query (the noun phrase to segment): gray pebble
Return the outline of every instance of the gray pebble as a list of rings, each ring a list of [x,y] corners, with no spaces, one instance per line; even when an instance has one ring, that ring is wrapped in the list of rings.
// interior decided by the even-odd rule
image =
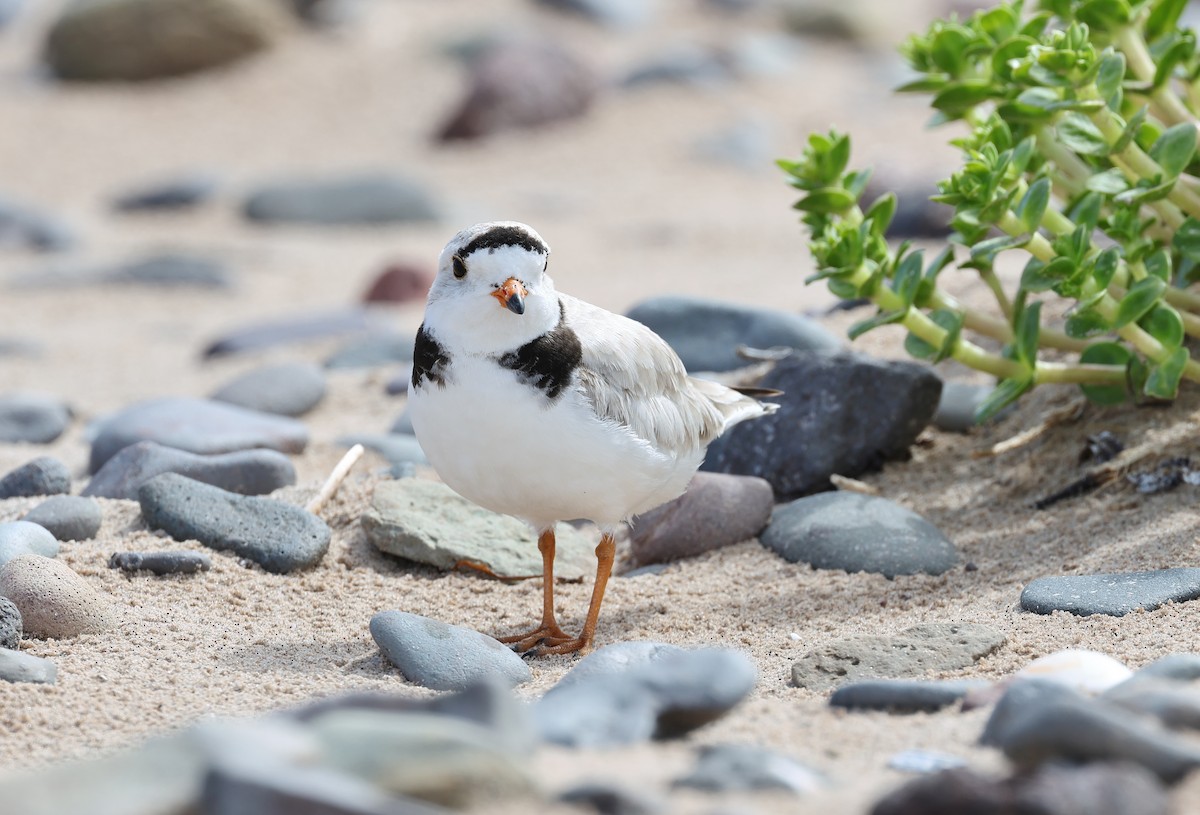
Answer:
[[[928,774],[965,766],[967,761],[960,757],[934,751],[911,749],[892,754],[887,763],[888,768],[907,773]]]
[[[34,459],[4,475],[0,480],[0,498],[25,497],[69,493],[71,486],[70,472],[64,463],[53,457],[43,456]]]
[[[387,334],[373,333],[361,338],[352,340],[331,354],[325,361],[325,367],[331,369],[359,369],[411,363],[413,359],[415,340],[415,335],[407,333],[401,334]]]
[[[654,738],[675,738],[725,715],[753,689],[758,674],[754,665],[743,653],[727,649],[677,650],[652,643],[624,643],[603,648],[585,658],[535,705],[534,714],[547,741],[572,747],[601,747],[631,744]],[[617,649],[617,656],[605,655],[607,649]],[[617,671],[612,669],[623,663],[629,666]],[[589,659],[596,659],[592,665],[584,665]],[[582,674],[573,678],[575,669]]]
[[[67,495],[56,495],[39,504],[27,513],[22,520],[37,524],[45,528],[60,541],[74,541],[89,540],[96,535],[102,524],[102,513],[98,504],[90,498]]]
[[[16,392],[0,395],[0,442],[20,442],[36,444],[48,444],[59,438],[71,422],[71,411],[65,403],[53,396],[29,392]]]
[[[655,815],[665,811],[664,803],[640,791],[605,780],[597,780],[570,787],[558,795],[558,800],[564,803],[593,811],[601,815]]]
[[[736,354],[738,346],[765,349],[776,347],[833,351],[844,347],[844,343],[817,322],[788,312],[733,305],[723,301],[674,296],[651,298],[635,305],[626,315],[652,329],[672,346],[689,371],[726,371],[746,367],[747,361]]]
[[[493,638],[479,632],[417,615],[399,611],[386,611],[375,614],[370,623],[371,635],[389,662],[395,665],[410,682],[436,690],[462,690],[488,676],[499,677],[513,686],[528,681],[532,675],[528,666],[519,656]]]
[[[690,773],[676,780],[672,785],[714,792],[722,792],[756,790],[784,790],[801,794],[818,791],[826,785],[820,774],[785,755],[763,747],[746,745],[709,745],[702,748],[697,763]]]
[[[920,678],[932,673],[956,670],[974,665],[976,661],[996,650],[1006,641],[1004,634],[986,625],[962,623],[926,623],[906,629],[895,635],[871,635],[835,641],[812,651],[792,666],[792,684],[816,691],[826,691],[852,681],[885,678]]]
[[[636,517],[630,525],[631,563],[638,565],[676,560],[751,539],[766,526],[774,506],[774,496],[770,483],[760,478],[701,472],[694,476],[685,493],[672,501]]]
[[[628,29],[641,27],[651,19],[656,5],[654,0],[537,0],[538,4],[547,8],[577,16],[598,24],[619,29]]]
[[[211,200],[217,190],[218,182],[213,174],[205,172],[194,172],[151,182],[121,193],[114,198],[112,205],[114,209],[124,212],[131,212],[165,210],[179,210],[192,208]]]
[[[36,208],[0,195],[0,247],[14,246],[44,251],[62,252],[75,248],[79,241],[74,229],[60,218]]]
[[[0,648],[0,679],[10,682],[22,682],[46,684],[55,684],[57,676],[57,669],[53,662],[30,654],[6,648]]]
[[[943,382],[943,388],[936,412],[931,422],[940,429],[951,432],[966,433],[976,426],[975,412],[993,390],[991,386],[954,381]]]
[[[98,283],[142,285],[171,288],[186,287],[205,289],[224,289],[233,286],[232,274],[225,263],[212,257],[176,252],[166,252],[130,260],[97,271],[93,276]],[[88,282],[86,276],[80,282]]]
[[[854,710],[882,710],[892,712],[933,712],[957,703],[971,690],[991,685],[987,682],[962,680],[932,681],[904,680],[863,680],[842,685],[834,691],[829,700],[830,706]]]
[[[148,440],[126,446],[113,456],[96,472],[82,492],[83,496],[137,500],[138,490],[145,482],[161,474],[171,472],[232,492],[247,495],[265,495],[296,482],[296,470],[288,456],[274,450],[255,449],[210,455],[199,455]]]
[[[1136,681],[1141,678],[1150,678],[1171,680],[1183,682],[1190,682],[1200,678],[1200,654],[1192,653],[1175,653],[1163,657],[1139,669],[1129,681]]]
[[[415,435],[393,432],[388,434],[374,434],[366,433],[345,435],[338,438],[335,443],[348,447],[359,444],[385,458],[392,467],[409,463],[424,465],[428,465],[428,461]]]
[[[7,598],[0,596],[0,649],[17,649],[22,638],[23,632],[22,618],[19,610],[15,604]]]
[[[959,558],[956,550],[942,532],[916,513],[882,498],[851,492],[831,492],[806,497],[776,507],[770,523],[760,537],[762,544],[790,562],[804,562],[817,568],[878,573],[890,578],[899,575],[923,573],[938,575],[953,567]]]
[[[216,550],[228,551],[257,563],[271,573],[286,573],[313,565],[323,557],[330,543],[331,530],[320,518],[296,506],[268,498],[238,495],[173,473],[167,473],[150,480],[139,489],[138,498],[144,517],[151,528],[164,530],[177,540],[196,540]]]
[[[1135,609],[1152,610],[1168,602],[1185,602],[1200,598],[1200,568],[1173,568],[1151,571],[1109,574],[1050,576],[1036,579],[1029,583],[1021,593],[1020,604],[1024,610],[1044,614],[1062,610],[1083,616],[1094,614],[1121,616]]]
[[[109,568],[118,568],[126,572],[148,571],[156,575],[189,574],[211,570],[211,560],[206,554],[189,551],[163,551],[161,552],[119,552],[112,555],[109,561]]]
[[[265,447],[287,453],[302,453],[308,442],[308,428],[295,420],[209,400],[179,397],[163,397],[137,403],[108,418],[101,426],[92,446],[89,471],[94,473],[115,454],[129,445],[146,440],[200,454],[210,454]]]
[[[366,312],[359,307],[337,311],[304,314],[271,322],[250,325],[234,331],[210,343],[202,354],[206,358],[215,357],[301,343],[367,331],[372,326]]]
[[[262,223],[287,223],[329,225],[374,225],[437,220],[438,213],[429,190],[417,182],[385,172],[377,172],[319,179],[290,179],[263,185],[249,194],[243,205],[243,214],[251,221]]]
[[[855,353],[798,352],[780,362],[759,382],[760,387],[781,390],[783,395],[770,398],[780,409],[771,415],[737,425],[710,445],[702,468],[708,471],[760,476],[771,482],[778,498],[792,498],[828,489],[832,474],[853,477],[879,467],[884,461],[908,457],[910,447],[933,416],[941,394],[941,381],[927,365],[904,361],[886,361]]]
[[[295,417],[301,416],[316,407],[325,396],[327,387],[324,373],[315,365],[303,362],[292,362],[261,367],[250,371],[225,384],[210,396],[213,400],[267,413]]]
[[[60,549],[59,541],[50,531],[38,524],[25,521],[0,522],[0,566],[17,557],[27,554],[35,554],[50,558],[56,557]]]

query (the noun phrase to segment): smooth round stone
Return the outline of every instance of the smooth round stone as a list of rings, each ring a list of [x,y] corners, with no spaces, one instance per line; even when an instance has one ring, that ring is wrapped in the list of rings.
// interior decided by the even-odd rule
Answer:
[[[1121,616],[1135,609],[1153,610],[1168,602],[1182,603],[1200,598],[1200,568],[1173,568],[1150,571],[1088,575],[1069,575],[1038,578],[1030,582],[1021,593],[1020,602],[1022,609],[1041,614],[1047,614],[1060,610],[1083,616],[1094,614]]]
[[[196,540],[213,549],[232,552],[238,556],[254,561],[271,573],[286,573],[314,565],[325,555],[331,539],[331,530],[321,519],[299,507],[269,498],[237,495],[174,473],[166,473],[147,482],[138,490],[138,498],[144,517],[151,528],[164,530],[176,540]]]
[[[38,444],[48,444],[59,438],[69,425],[72,417],[69,407],[59,399],[50,395],[30,392],[18,392],[0,395],[0,442],[10,442]]]
[[[115,197],[112,203],[113,208],[122,212],[133,212],[188,209],[204,203],[211,199],[216,192],[218,185],[216,176],[206,172],[195,172],[148,183],[121,193]]]
[[[1167,655],[1144,666],[1135,672],[1132,680],[1149,679],[1158,679],[1182,682],[1190,682],[1200,679],[1200,654],[1194,653],[1176,653]]]
[[[906,629],[894,635],[869,635],[831,642],[812,651],[792,665],[792,680],[794,685],[820,692],[832,689],[848,682],[870,679],[920,678],[932,673],[952,671],[973,666],[979,659],[993,652],[1006,642],[1004,634],[988,626],[968,623],[926,623]]]
[[[393,432],[388,434],[352,434],[340,437],[336,440],[337,444],[347,447],[359,444],[383,457],[393,466],[408,464],[428,465],[428,461],[415,435]]]
[[[580,663],[596,658],[576,679],[569,673],[537,702],[533,711],[545,741],[575,747],[605,747],[637,743],[651,738],[677,738],[726,714],[749,694],[757,681],[757,668],[745,654],[729,649],[671,650],[671,646],[649,643],[626,649],[622,643],[607,648],[622,648],[616,657],[600,656],[606,649],[601,649]],[[629,667],[612,670],[627,661]]]
[[[82,492],[83,496],[137,500],[139,488],[152,478],[165,473],[175,473],[235,493],[247,495],[263,495],[296,483],[296,470],[289,457],[275,450],[255,449],[212,455],[199,455],[149,441],[144,441],[124,447],[96,472]]]
[[[63,639],[85,634],[102,632],[116,626],[119,621],[119,612],[111,600],[99,592],[62,562],[33,554],[26,554],[9,561],[0,569],[0,595],[7,597],[20,609],[26,634],[33,637]]]
[[[386,611],[375,614],[370,623],[371,635],[389,662],[395,665],[410,682],[436,690],[462,690],[488,677],[497,677],[514,686],[528,681],[532,676],[529,666],[515,653],[492,637],[470,629],[451,625],[426,617],[399,611]]]
[[[939,429],[951,432],[966,433],[976,426],[975,414],[977,409],[986,399],[994,388],[988,386],[947,380],[943,385],[943,389],[932,422]]]
[[[270,322],[249,325],[234,331],[210,343],[203,352],[204,359],[282,346],[293,345],[343,335],[360,333],[369,329],[371,324],[365,311],[359,307],[337,311],[303,314]]]
[[[362,338],[352,340],[330,355],[324,362],[326,368],[344,370],[388,366],[399,364],[412,363],[415,344],[415,334],[372,334]]]
[[[193,574],[211,569],[211,560],[206,554],[190,551],[164,551],[160,552],[119,552],[112,555],[109,561],[109,568],[118,568],[126,572],[148,571],[156,575]]]
[[[257,368],[238,377],[220,388],[210,396],[213,400],[267,413],[296,417],[303,415],[317,406],[325,396],[327,388],[325,377],[320,368],[310,363],[302,362],[291,362]]]
[[[274,449],[286,453],[302,453],[308,442],[308,430],[302,423],[289,418],[259,412],[215,401],[182,397],[163,397],[136,403],[104,421],[92,445],[89,472],[95,473],[115,454],[129,445],[148,440],[198,454],[216,454],[256,448]]]
[[[0,480],[0,498],[25,497],[62,494],[70,491],[71,483],[70,472],[64,463],[53,457],[43,456],[34,459],[4,475]]]
[[[38,524],[22,520],[0,523],[0,566],[17,557],[27,554],[34,554],[49,558],[56,557],[60,549],[59,541],[50,531]]]
[[[98,504],[90,498],[67,495],[56,495],[39,504],[27,513],[22,520],[40,525],[46,529],[60,541],[70,541],[89,540],[96,535],[102,524],[102,513]]]
[[[958,552],[942,532],[916,513],[882,498],[850,492],[832,492],[801,498],[776,508],[770,523],[760,537],[762,544],[792,563],[804,562],[816,568],[879,573],[889,578],[899,575],[924,573],[938,575],[953,567],[958,561]]]
[[[143,285],[168,288],[189,287],[204,289],[228,289],[233,283],[231,272],[225,263],[212,257],[176,252],[167,252],[134,259],[102,269],[94,274],[96,281],[101,283]],[[90,282],[85,275],[81,282]]]
[[[700,472],[694,476],[685,493],[672,501],[636,517],[630,525],[631,562],[636,565],[671,561],[698,555],[710,550],[735,544],[755,537],[767,524],[774,506],[774,496],[770,483],[761,478]]]
[[[636,304],[626,315],[650,328],[670,344],[689,371],[726,371],[745,367],[748,363],[736,353],[739,346],[761,349],[784,347],[802,350],[835,350],[845,347],[841,340],[815,321],[787,312],[734,305],[722,301],[678,296],[667,296],[649,299]]]
[[[1067,649],[1037,658],[1016,673],[1017,679],[1036,679],[1061,684],[1086,693],[1102,693],[1128,679],[1134,674],[1126,665],[1108,655],[1084,649]]]
[[[57,676],[57,669],[53,662],[33,655],[5,648],[0,648],[0,680],[11,682],[24,682],[44,684],[55,684]]]
[[[1155,717],[1166,727],[1177,730],[1200,730],[1200,692],[1189,683],[1163,679],[1143,678],[1125,682],[1111,688],[1104,693],[1104,699],[1125,709]]]
[[[51,71],[60,79],[88,81],[137,81],[179,76],[236,62],[270,46],[285,28],[282,9],[250,0],[221,0],[217,2],[196,2],[192,0],[92,0],[66,5],[47,33],[44,52]]]
[[[0,649],[17,649],[22,638],[23,630],[22,618],[19,610],[13,602],[6,597],[0,596]],[[0,563],[0,568],[4,564]]]
[[[20,246],[47,252],[63,252],[76,247],[79,241],[76,231],[63,219],[34,207],[0,196],[0,244]]]
[[[853,477],[877,469],[884,461],[908,457],[911,445],[933,417],[941,394],[942,381],[927,365],[904,361],[888,361],[853,352],[798,352],[778,362],[758,385],[783,392],[769,400],[780,406],[775,413],[735,426],[710,444],[702,468],[707,471],[760,476],[771,482],[778,498],[793,498],[829,489],[832,474]]]
[[[263,223],[285,223],[327,225],[374,225],[437,220],[438,212],[431,194],[424,186],[412,180],[381,172],[319,179],[301,179],[283,180],[262,186],[250,193],[243,205],[243,213],[248,220]]]
[[[881,710],[900,713],[921,712],[933,712],[957,703],[971,690],[992,684],[987,682],[959,680],[938,681],[890,680],[864,680],[843,685],[832,693],[829,702],[830,706],[852,710]]]
[[[674,782],[673,786],[697,789],[713,792],[723,792],[757,790],[784,790],[801,794],[816,792],[826,786],[824,779],[818,772],[801,764],[788,756],[763,747],[748,745],[707,745],[702,747],[699,759],[690,773]]]

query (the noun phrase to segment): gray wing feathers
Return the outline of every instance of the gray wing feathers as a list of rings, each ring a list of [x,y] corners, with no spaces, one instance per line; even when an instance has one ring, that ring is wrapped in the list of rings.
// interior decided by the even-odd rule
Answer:
[[[633,433],[659,450],[680,453],[707,445],[731,424],[768,413],[772,408],[720,384],[689,377],[677,355],[665,341],[641,324],[563,295],[567,320],[582,340],[583,360],[578,372],[580,388],[599,416],[630,429]]]

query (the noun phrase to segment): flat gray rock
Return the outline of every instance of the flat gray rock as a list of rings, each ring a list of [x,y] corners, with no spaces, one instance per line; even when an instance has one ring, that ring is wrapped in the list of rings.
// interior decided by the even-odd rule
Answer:
[[[1182,652],[1167,655],[1140,668],[1128,681],[1133,682],[1149,678],[1171,680],[1181,682],[1191,682],[1200,678],[1200,654]]]
[[[235,330],[211,342],[202,353],[205,358],[209,358],[296,344],[366,331],[371,327],[372,323],[364,309],[356,307],[337,311],[306,313],[269,322],[251,324]]]
[[[760,537],[761,543],[790,562],[805,562],[817,568],[878,573],[890,578],[899,575],[923,573],[938,575],[953,567],[958,561],[957,551],[941,531],[917,514],[885,499],[852,492],[829,492],[802,498],[776,507],[770,523]]]
[[[500,577],[530,577],[542,574],[541,558],[535,536],[528,525],[509,516],[498,515],[469,502],[439,482],[411,478],[378,483],[370,509],[362,516],[362,526],[370,542],[382,551],[448,571],[465,562],[483,566]],[[556,577],[576,579],[595,572],[594,542],[564,523],[557,527]]]
[[[18,649],[23,633],[22,617],[19,610],[15,604],[6,597],[0,596],[0,649]]]
[[[146,482],[139,490],[138,498],[144,517],[151,528],[164,530],[177,540],[196,540],[213,549],[230,552],[257,563],[269,572],[286,573],[314,565],[325,555],[331,539],[331,530],[321,519],[299,507],[269,498],[237,495],[169,472]]]
[[[47,456],[41,456],[32,460],[9,472],[0,479],[0,499],[15,497],[27,497],[43,495],[57,495],[69,492],[71,485],[70,471],[60,460]]]
[[[27,554],[35,554],[50,558],[56,557],[60,550],[59,541],[50,531],[38,524],[26,521],[0,522],[0,567],[14,558]]]
[[[92,477],[81,494],[85,496],[137,500],[139,487],[151,479],[166,472],[175,473],[228,491],[246,495],[264,495],[296,482],[296,470],[288,456],[275,450],[261,449],[242,450],[223,454],[200,455],[149,441],[142,441],[125,447],[109,459]]]
[[[415,335],[408,333],[374,333],[350,341],[334,352],[324,362],[325,368],[337,370],[355,369],[390,366],[412,362],[415,348]]]
[[[731,649],[679,649],[656,643],[619,643],[591,653],[538,701],[532,711],[546,741],[572,747],[607,747],[638,743],[653,738],[677,738],[726,714],[749,694],[757,681],[757,668],[745,654]]]
[[[194,171],[184,174],[154,180],[129,189],[118,194],[112,200],[112,208],[121,212],[180,210],[195,207],[208,201],[214,196],[219,185],[218,179],[212,172]]]
[[[489,677],[497,677],[511,685],[521,684],[532,677],[529,667],[517,654],[493,638],[474,630],[452,625],[426,617],[399,611],[386,611],[375,614],[370,623],[371,635],[389,662],[395,665],[410,682],[436,690],[462,690]]]
[[[1094,614],[1121,616],[1135,609],[1152,610],[1168,602],[1185,602],[1200,598],[1200,568],[1172,568],[1161,570],[1110,574],[1053,576],[1035,579],[1021,592],[1020,603],[1022,609],[1041,614],[1047,614],[1060,610],[1083,616]]]
[[[290,362],[260,367],[247,372],[227,383],[212,394],[211,399],[266,413],[292,417],[304,415],[317,406],[325,396],[327,388],[325,375],[317,365],[305,362]]]
[[[801,794],[814,792],[826,787],[825,779],[816,771],[781,753],[760,746],[727,744],[703,746],[696,764],[689,773],[673,782],[673,787],[683,787],[713,792],[780,790]]]
[[[56,495],[42,502],[27,513],[22,520],[42,526],[60,541],[88,540],[94,537],[101,527],[103,518],[99,505],[91,498],[67,495]]]
[[[316,179],[285,180],[262,186],[250,193],[243,205],[243,213],[249,220],[262,223],[291,223],[325,225],[376,225],[437,220],[438,212],[430,192],[422,185],[412,180],[380,172]]]
[[[367,449],[377,453],[383,457],[394,467],[398,465],[413,464],[427,465],[428,461],[416,437],[410,433],[391,432],[386,434],[378,433],[364,433],[344,435],[335,440],[337,444],[349,447],[360,443]]]
[[[815,649],[792,666],[793,685],[820,692],[826,691],[850,682],[868,679],[905,678],[921,678],[931,673],[955,670],[972,666],[979,659],[993,652],[1005,642],[1005,635],[989,626],[967,623],[928,623],[908,628],[894,636],[865,636],[837,641]]]
[[[46,684],[55,684],[57,676],[57,669],[52,661],[15,650],[0,647],[0,679],[10,682],[24,682]]]
[[[1177,730],[1200,730],[1200,691],[1190,683],[1163,679],[1144,678],[1137,681],[1128,681],[1111,689],[1103,694],[1103,699],[1122,708],[1154,717],[1165,727]]]
[[[830,706],[854,710],[880,710],[899,713],[922,712],[933,712],[956,703],[972,690],[990,686],[989,682],[962,680],[931,681],[884,679],[880,680],[863,680],[842,685],[832,693],[829,702]]]
[[[701,472],[694,476],[685,493],[672,501],[636,517],[630,525],[631,562],[636,565],[677,560],[751,539],[766,526],[774,506],[774,496],[770,483],[760,478]]]
[[[676,296],[665,296],[645,300],[635,305],[626,315],[650,328],[670,344],[690,372],[720,372],[746,367],[748,362],[737,354],[738,345],[759,349],[783,347],[805,350],[838,350],[846,344],[817,322],[792,313],[736,305],[717,300]]]
[[[150,441],[199,454],[212,454],[259,448],[271,449],[286,453],[302,453],[309,441],[306,426],[295,420],[210,400],[181,397],[162,397],[137,403],[110,417],[102,423],[92,446],[88,472],[95,473],[121,449],[141,441]]]
[[[190,551],[163,551],[159,552],[119,552],[112,555],[109,561],[109,567],[132,573],[139,571],[146,571],[156,575],[193,574],[211,569],[211,560],[206,554]]]
[[[68,406],[58,398],[44,394],[28,392],[16,392],[0,395],[0,442],[19,442],[35,444],[47,444],[53,442],[64,432],[71,422],[71,412]]]

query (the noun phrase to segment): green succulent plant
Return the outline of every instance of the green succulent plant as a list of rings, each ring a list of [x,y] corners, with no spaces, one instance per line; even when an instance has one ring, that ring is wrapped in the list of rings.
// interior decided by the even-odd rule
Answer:
[[[819,270],[808,281],[824,280],[841,299],[870,298],[879,311],[850,329],[851,338],[888,323],[907,328],[906,349],[914,356],[935,361],[950,358],[995,376],[999,384],[977,413],[987,418],[1038,383],[1077,383],[1092,401],[1108,404],[1130,399],[1173,399],[1183,379],[1200,382],[1200,361],[1193,359],[1185,342],[1200,335],[1200,294],[1189,287],[1200,278],[1200,159],[1197,155],[1200,65],[1195,33],[1178,25],[1186,0],[1045,0],[1032,10],[1019,0],[976,13],[967,20],[938,20],[901,49],[918,78],[898,90],[930,94],[937,122],[963,122],[966,134],[950,142],[961,150],[962,164],[932,199],[953,206],[951,244],[931,259],[907,242],[892,246],[884,236],[898,205],[893,193],[862,202],[870,171],[850,170],[850,138],[836,131],[811,135],[800,159],[778,162],[802,196],[795,205],[811,233],[810,247]],[[995,310],[969,309],[939,287],[939,276],[952,267],[971,270],[994,294]],[[1027,261],[1015,291],[1006,291],[994,269],[1003,253],[1023,253]],[[1041,308],[1051,292],[1069,303],[1064,322],[1048,320]],[[1000,353],[990,352],[969,337],[988,336],[1004,344]]]

